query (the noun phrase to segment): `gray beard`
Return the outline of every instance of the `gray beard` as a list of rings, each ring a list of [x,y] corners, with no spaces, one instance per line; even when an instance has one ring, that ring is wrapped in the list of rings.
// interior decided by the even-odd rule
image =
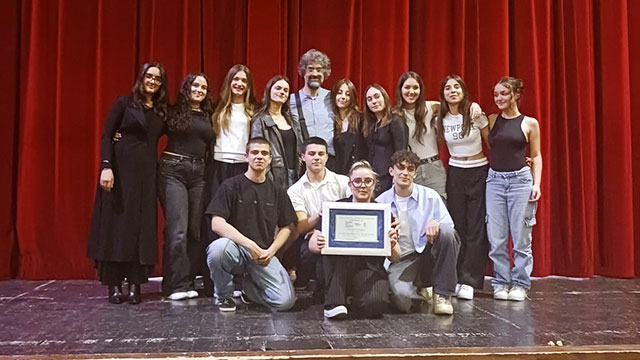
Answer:
[[[315,90],[320,88],[321,87],[321,83],[319,81],[315,80],[308,82],[307,85],[310,89],[314,89]]]

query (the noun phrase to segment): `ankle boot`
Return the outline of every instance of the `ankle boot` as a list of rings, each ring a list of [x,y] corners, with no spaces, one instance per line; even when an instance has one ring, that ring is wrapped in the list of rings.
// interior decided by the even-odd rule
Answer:
[[[121,286],[119,285],[109,285],[108,288],[108,301],[113,304],[118,304],[122,303],[122,295]]]
[[[128,300],[129,304],[139,304],[141,301],[140,285],[131,283],[129,285],[129,296]]]

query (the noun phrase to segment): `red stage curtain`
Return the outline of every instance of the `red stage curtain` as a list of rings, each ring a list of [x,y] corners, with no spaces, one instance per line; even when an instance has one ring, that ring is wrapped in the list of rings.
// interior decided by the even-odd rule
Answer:
[[[534,236],[534,275],[605,276],[631,277],[640,273],[640,222],[632,210],[640,210],[640,144],[640,125],[631,121],[640,110],[631,107],[631,85],[640,81],[640,70],[630,65],[640,60],[640,25],[634,20],[640,13],[638,1],[466,0],[453,1],[277,0],[225,1],[205,0],[19,1],[2,2],[2,30],[9,42],[3,44],[2,65],[9,77],[3,85],[6,118],[2,126],[2,148],[7,171],[0,190],[0,278],[11,277],[11,255],[16,235],[20,250],[19,277],[27,279],[95,277],[89,260],[85,258],[86,240],[98,172],[98,141],[105,114],[116,96],[130,91],[136,71],[144,61],[161,61],[167,68],[172,98],[186,72],[206,71],[215,96],[229,67],[236,63],[247,63],[254,75],[258,99],[262,97],[265,82],[277,73],[289,76],[294,91],[302,85],[296,69],[300,55],[311,47],[326,52],[332,60],[332,74],[324,86],[329,88],[342,76],[352,79],[360,91],[375,81],[384,86],[393,99],[397,77],[409,68],[423,75],[427,99],[437,99],[440,81],[446,74],[457,73],[465,78],[472,98],[488,113],[496,112],[491,88],[501,76],[512,75],[524,79],[525,89],[520,110],[540,120],[544,165],[541,198]]]

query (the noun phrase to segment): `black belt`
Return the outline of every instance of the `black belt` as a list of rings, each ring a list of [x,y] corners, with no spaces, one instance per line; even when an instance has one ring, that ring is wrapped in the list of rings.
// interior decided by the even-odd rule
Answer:
[[[163,156],[169,157],[181,161],[185,161],[203,163],[205,162],[205,158],[201,157],[196,157],[178,154],[171,154],[164,152],[163,151]]]
[[[425,164],[434,162],[440,159],[439,156],[440,155],[436,155],[431,157],[422,159],[420,161],[421,164]]]

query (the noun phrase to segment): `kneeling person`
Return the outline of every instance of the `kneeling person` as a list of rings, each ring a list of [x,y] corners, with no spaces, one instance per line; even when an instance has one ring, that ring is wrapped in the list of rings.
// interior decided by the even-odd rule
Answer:
[[[348,314],[347,303],[347,296],[352,295],[351,308],[364,317],[380,317],[386,308],[389,301],[389,284],[387,272],[384,268],[385,257],[379,256],[357,256],[335,255],[323,255],[321,259],[324,276],[324,293],[325,297],[324,314],[326,318],[344,318]],[[372,198],[376,182],[376,175],[369,163],[365,161],[358,161],[352,165],[349,175],[349,185],[352,196],[339,202],[374,202]],[[321,232],[322,222],[320,217],[309,243],[309,251],[319,254],[326,244],[326,240]],[[400,257],[396,224],[394,223],[389,233],[392,251],[389,260],[394,261]]]
[[[439,195],[436,191],[413,182],[420,160],[416,154],[406,149],[395,153],[392,157],[389,171],[393,179],[393,186],[375,199],[382,203],[391,203],[391,211],[400,221],[399,243],[401,252],[401,259],[388,267],[391,290],[391,301],[400,311],[410,312],[414,300],[425,300],[416,290],[425,285],[433,285],[433,299],[434,313],[445,315],[453,314],[453,307],[449,298],[454,294],[457,280],[456,264],[460,246],[460,240],[455,230],[452,219]]]
[[[215,287],[219,307],[221,311],[235,311],[235,304],[232,298],[234,288],[233,275],[247,273],[244,281],[242,298],[244,302],[252,301],[282,312],[289,309],[295,304],[295,294],[293,285],[285,269],[274,255],[287,240],[296,221],[296,215],[286,192],[266,177],[266,172],[272,158],[269,143],[265,138],[257,137],[248,141],[245,157],[248,163],[248,170],[243,174],[227,179],[218,189],[205,213],[212,217],[211,222],[212,230],[221,237],[210,244],[207,248],[207,261]]]

